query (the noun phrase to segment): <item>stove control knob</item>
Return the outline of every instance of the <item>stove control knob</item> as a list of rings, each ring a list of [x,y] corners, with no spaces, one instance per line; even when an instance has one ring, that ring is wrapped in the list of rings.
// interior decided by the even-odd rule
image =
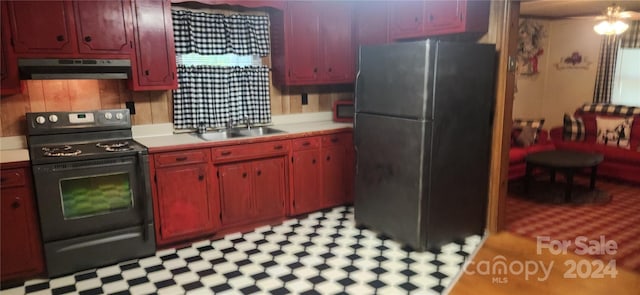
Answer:
[[[118,120],[122,120],[124,117],[125,116],[121,113],[116,113],[116,119]]]
[[[58,116],[54,114],[53,114],[49,116],[49,121],[53,123],[56,123],[58,120]]]
[[[37,116],[35,120],[38,124],[44,124],[46,122],[46,118],[43,116]]]
[[[112,113],[110,112],[105,113],[104,115],[107,120],[111,120],[113,117]]]

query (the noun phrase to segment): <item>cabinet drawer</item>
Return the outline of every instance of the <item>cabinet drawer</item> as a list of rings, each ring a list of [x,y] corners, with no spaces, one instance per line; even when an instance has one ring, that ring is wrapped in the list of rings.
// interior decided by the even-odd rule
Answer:
[[[2,188],[11,187],[21,186],[25,185],[25,169],[21,168],[15,169],[5,169],[1,171],[0,184]]]
[[[336,134],[326,135],[322,137],[322,146],[325,147],[340,145],[350,144],[351,141],[352,143],[352,134],[350,133],[340,133]]]
[[[290,145],[288,141],[275,141],[271,142],[238,145],[213,149],[213,160],[219,162],[221,161],[238,160],[256,158],[273,156],[274,155],[286,154],[290,149]]]
[[[292,142],[294,151],[313,149],[319,148],[321,144],[321,137],[317,136],[315,137],[308,137],[296,139],[295,138]]]
[[[190,150],[186,151],[182,151],[165,153],[157,154],[154,157],[157,167],[165,167],[178,165],[198,163],[203,163],[207,162],[209,158],[209,154],[208,150]]]

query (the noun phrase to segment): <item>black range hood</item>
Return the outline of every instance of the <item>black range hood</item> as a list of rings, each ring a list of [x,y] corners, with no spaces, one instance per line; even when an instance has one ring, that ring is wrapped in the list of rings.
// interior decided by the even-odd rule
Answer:
[[[131,61],[127,59],[19,59],[18,63],[20,79],[25,80],[43,80],[66,79],[128,79],[131,72]]]

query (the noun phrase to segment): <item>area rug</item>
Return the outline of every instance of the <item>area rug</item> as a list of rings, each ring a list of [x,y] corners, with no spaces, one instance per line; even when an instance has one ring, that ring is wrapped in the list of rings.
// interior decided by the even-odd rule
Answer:
[[[509,192],[506,205],[506,224],[507,230],[516,234],[534,239],[538,237],[545,236],[553,240],[572,241],[567,251],[574,253],[576,249],[575,240],[579,237],[584,237],[589,241],[598,241],[602,238],[606,241],[614,241],[618,247],[614,254],[594,254],[590,257],[608,262],[614,258],[617,266],[640,273],[640,185],[601,180],[596,183],[597,188],[610,194],[612,200],[602,203],[592,203],[587,205],[561,204],[550,202],[542,202],[526,199]],[[574,183],[584,186],[588,186],[588,178],[577,177]],[[514,185],[517,192],[517,181],[509,184]]]
[[[551,183],[547,177],[532,180],[527,191],[525,185],[524,181],[514,181],[509,184],[509,194],[512,196],[535,202],[570,206],[594,204],[604,204],[611,201],[611,194],[604,190],[598,188],[591,190],[588,186],[577,183],[572,185],[570,199],[566,201],[566,183],[562,181]]]

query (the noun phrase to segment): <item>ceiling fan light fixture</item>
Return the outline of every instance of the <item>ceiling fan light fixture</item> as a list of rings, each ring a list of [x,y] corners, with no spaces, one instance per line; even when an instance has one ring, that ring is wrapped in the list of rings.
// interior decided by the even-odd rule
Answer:
[[[621,34],[627,30],[629,26],[628,24],[620,20],[606,20],[601,22],[594,26],[594,31],[601,35],[617,35]]]

